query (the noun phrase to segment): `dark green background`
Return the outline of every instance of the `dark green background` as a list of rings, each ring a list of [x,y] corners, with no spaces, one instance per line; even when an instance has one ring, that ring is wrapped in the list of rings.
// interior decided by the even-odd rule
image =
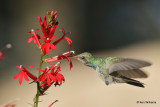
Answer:
[[[27,41],[30,36],[25,33],[33,29],[40,28],[39,23],[37,19],[38,16],[43,16],[47,10],[58,10],[58,19],[60,23],[57,30],[60,28],[64,28],[66,31],[70,31],[73,33],[70,37],[73,41],[73,46],[72,50],[75,50],[77,54],[85,51],[94,52],[102,50],[112,50],[116,49],[136,43],[147,41],[149,41],[160,38],[160,1],[152,0],[90,0],[46,0],[48,1],[40,0],[28,0],[24,1],[20,0],[12,1],[14,0],[1,0],[0,5],[0,48],[4,47],[6,43],[11,43],[13,46],[13,48],[7,51],[5,60],[1,63],[0,67],[3,69],[5,65],[24,64],[31,59],[36,59],[29,64],[33,64],[39,60],[39,57],[34,57],[40,54],[39,53],[33,44],[28,44]],[[64,47],[66,45],[64,41],[59,47],[60,53],[67,51],[68,48]]]

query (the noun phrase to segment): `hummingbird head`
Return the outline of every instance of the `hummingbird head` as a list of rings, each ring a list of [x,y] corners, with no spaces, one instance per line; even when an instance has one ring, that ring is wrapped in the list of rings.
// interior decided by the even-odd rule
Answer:
[[[88,64],[89,62],[93,57],[90,53],[86,52],[80,54],[72,57],[80,61],[85,64]]]

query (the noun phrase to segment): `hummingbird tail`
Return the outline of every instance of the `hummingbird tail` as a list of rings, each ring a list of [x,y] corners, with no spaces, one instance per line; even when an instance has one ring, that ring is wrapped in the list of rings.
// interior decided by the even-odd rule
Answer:
[[[144,83],[141,82],[133,79],[128,78],[123,76],[122,78],[125,82],[125,83],[136,86],[144,88],[144,84],[143,86]]]

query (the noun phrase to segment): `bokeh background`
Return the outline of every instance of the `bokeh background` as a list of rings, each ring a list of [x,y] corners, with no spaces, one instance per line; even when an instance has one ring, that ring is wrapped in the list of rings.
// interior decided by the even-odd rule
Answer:
[[[72,50],[76,50],[76,54],[86,51],[93,53],[94,56],[101,57],[114,56],[136,58],[149,61],[154,64],[150,67],[144,68],[149,74],[149,78],[145,79],[138,79],[146,84],[146,88],[142,88],[131,86],[124,84],[114,84],[107,86],[101,81],[93,70],[93,69],[85,67],[83,64],[73,59],[73,69],[69,71],[68,61],[62,61],[62,74],[65,76],[66,82],[59,87],[51,87],[48,91],[48,95],[41,97],[41,102],[39,107],[45,107],[56,100],[60,100],[53,106],[58,107],[65,107],[63,106],[72,107],[104,107],[108,106],[113,107],[160,107],[160,86],[159,82],[160,68],[160,14],[160,1],[156,0],[82,0],[24,0],[15,0],[17,1],[9,0],[0,0],[0,48],[3,48],[7,43],[11,43],[13,47],[5,52],[5,60],[0,61],[0,104],[4,104],[17,98],[21,100],[17,102],[17,107],[30,107],[29,103],[31,103],[36,91],[36,85],[23,82],[21,87],[18,83],[18,80],[13,80],[14,75],[19,71],[16,66],[21,64],[25,66],[33,65],[35,68],[39,66],[40,55],[39,51],[34,44],[28,44],[27,42],[30,35],[26,34],[29,30],[40,28],[37,18],[38,16],[42,16],[49,10],[58,11],[58,19],[60,23],[58,28],[63,28],[67,31],[71,31],[73,33],[70,37],[73,41],[72,46]],[[67,51],[68,47],[66,46],[66,42],[63,42],[58,45],[58,50],[52,53],[55,55],[60,54]],[[136,101],[155,101],[157,104],[137,104]],[[35,69],[31,70],[36,73]]]

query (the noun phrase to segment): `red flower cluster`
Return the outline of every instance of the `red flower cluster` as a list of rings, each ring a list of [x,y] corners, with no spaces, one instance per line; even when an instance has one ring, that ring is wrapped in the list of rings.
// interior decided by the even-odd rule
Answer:
[[[53,66],[46,68],[45,69],[45,70],[40,69],[36,69],[38,70],[44,73],[42,73],[42,75],[37,79],[43,83],[42,86],[46,86],[47,84],[49,86],[54,83],[56,84],[54,85],[58,85],[62,84],[62,81],[65,81],[64,76],[58,72],[62,69],[61,68],[60,63],[59,65]]]
[[[14,79],[20,78],[19,81],[20,86],[22,84],[23,76],[25,80],[28,81],[29,81],[29,77],[28,79],[29,76],[33,81],[37,82],[38,81],[42,83],[42,87],[46,87],[44,88],[48,87],[49,88],[51,84],[52,86],[53,82],[55,86],[57,85],[61,85],[63,80],[64,81],[65,81],[64,76],[60,73],[59,72],[61,71],[61,67],[60,63],[59,63],[55,65],[44,69],[45,70],[39,69],[36,70],[43,72],[42,73],[38,78],[38,79],[37,81],[37,77],[32,74],[28,71],[28,69],[33,67],[34,66],[30,66],[26,68],[22,66],[18,66],[16,67],[22,71],[22,72],[17,73],[14,77]]]
[[[59,23],[58,24],[57,17],[57,10],[56,12],[50,11],[47,12],[48,16],[48,23],[45,14],[43,17],[43,22],[40,16],[38,16],[38,18],[41,28],[43,35],[36,33],[41,29],[34,30],[36,31],[32,30],[33,31],[27,33],[33,34],[29,37],[28,42],[29,43],[31,43],[33,41],[38,47],[41,51],[43,58],[41,59],[42,63],[44,62],[49,63],[57,61],[64,59],[67,59],[69,63],[70,67],[71,70],[72,66],[72,61],[68,58],[71,57],[74,52],[75,51],[69,51],[59,55],[55,56],[51,58],[45,58],[46,54],[49,54],[50,50],[55,50],[57,49],[56,46],[61,40],[65,39],[70,47],[71,47],[72,40],[68,37],[65,37],[70,34],[71,34],[70,32],[68,33],[65,32],[63,28],[61,31],[61,29],[58,31],[62,32],[62,36],[57,39],[54,39],[58,36],[56,34],[55,36],[55,31]],[[22,66],[18,66],[16,67],[22,71],[15,75],[14,79],[20,78],[19,81],[20,86],[22,84],[23,76],[26,81],[29,81],[29,77],[35,82],[37,82],[41,90],[41,94],[43,94],[53,83],[56,87],[56,85],[61,85],[64,80],[65,82],[64,76],[60,73],[61,67],[60,62],[59,64],[53,65],[43,70],[41,69],[36,69],[41,72],[39,76],[37,77],[32,74],[28,71],[28,68],[30,68],[34,66],[30,66],[26,68]]]
[[[33,41],[36,46],[40,49],[41,53],[40,67],[37,70],[39,71],[38,76],[36,76],[32,74],[28,71],[28,69],[33,67],[34,66],[30,66],[26,68],[22,66],[18,66],[16,67],[22,71],[18,73],[14,76],[14,79],[18,79],[19,77],[19,83],[21,86],[23,79],[23,78],[27,81],[29,81],[29,77],[33,82],[30,83],[37,83],[37,92],[34,101],[34,107],[38,107],[39,97],[39,96],[44,95],[44,94],[49,87],[53,84],[56,86],[59,85],[61,85],[65,80],[64,76],[60,73],[61,69],[61,63],[59,62],[56,64],[49,64],[52,65],[52,66],[42,69],[42,66],[44,62],[47,63],[49,63],[57,61],[64,59],[67,59],[69,63],[70,69],[70,71],[73,65],[69,57],[71,57],[74,52],[75,51],[69,51],[59,55],[49,58],[46,57],[49,53],[52,50],[56,50],[57,48],[56,46],[60,41],[65,40],[66,40],[69,46],[71,47],[72,40],[68,37],[65,36],[72,34],[70,32],[66,33],[64,29],[61,30],[61,29],[58,31],[62,32],[62,36],[56,39],[57,35],[55,35],[55,32],[57,27],[59,23],[57,20],[57,10],[56,12],[50,11],[47,12],[48,16],[48,22],[45,14],[43,17],[43,22],[40,16],[38,16],[38,18],[41,28],[43,35],[36,33],[41,29],[32,30],[29,32],[31,35],[28,40],[28,43],[30,43]],[[4,55],[0,51],[0,59],[3,59]],[[56,102],[53,102],[53,103],[48,106],[50,107]]]
[[[28,42],[29,43],[33,40],[36,45],[41,48],[41,49],[43,53],[43,55],[48,54],[50,51],[50,49],[54,50],[58,49],[54,46],[56,45],[62,40],[64,39],[69,43],[67,44],[71,46],[72,40],[70,38],[66,37],[65,36],[71,33],[65,33],[64,29],[61,30],[60,28],[60,30],[63,34],[64,35],[53,42],[51,41],[58,35],[54,35],[56,29],[59,23],[58,22],[56,19],[57,19],[57,11],[53,13],[53,12],[48,11],[48,13],[47,11],[49,23],[47,24],[46,18],[45,14],[43,18],[44,21],[43,22],[40,16],[38,18],[41,28],[42,31],[44,36],[43,36],[40,34],[36,34],[36,32],[40,29],[35,30],[37,31],[32,30],[31,32],[27,32],[32,34],[29,39]],[[43,41],[41,46],[40,39],[44,40]]]

